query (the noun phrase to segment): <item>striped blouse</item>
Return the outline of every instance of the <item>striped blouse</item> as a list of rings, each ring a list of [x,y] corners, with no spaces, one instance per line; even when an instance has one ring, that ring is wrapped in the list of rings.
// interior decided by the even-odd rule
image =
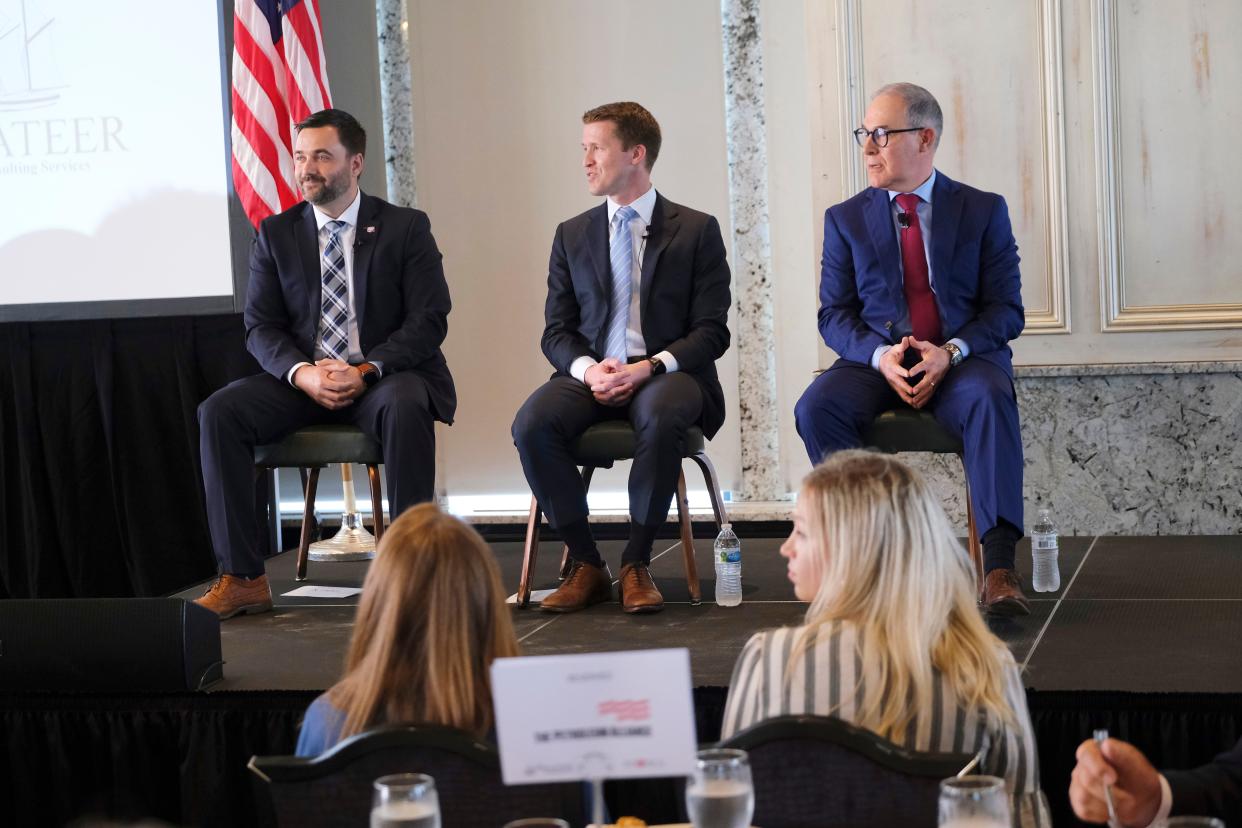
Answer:
[[[725,708],[722,736],[726,739],[761,720],[782,715],[831,715],[854,724],[861,694],[857,692],[862,676],[862,648],[854,625],[832,622],[822,626],[786,682],[786,669],[795,641],[806,627],[788,627],[762,631],[752,636],[736,662]],[[932,710],[918,712],[903,737],[892,740],[913,750],[983,754],[978,772],[1004,778],[1011,795],[1015,827],[1028,828],[1052,825],[1045,798],[1040,790],[1037,753],[1020,672],[1007,648],[1001,656],[1006,664],[1004,695],[1018,722],[1017,729],[1000,722],[988,723],[982,710],[972,712],[959,708],[952,699],[946,680],[936,672]]]

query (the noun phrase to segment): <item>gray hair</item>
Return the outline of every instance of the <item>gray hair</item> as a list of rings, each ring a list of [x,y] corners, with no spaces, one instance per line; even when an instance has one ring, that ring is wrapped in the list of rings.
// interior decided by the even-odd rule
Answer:
[[[901,98],[905,105],[909,125],[934,129],[935,135],[933,147],[938,147],[943,129],[943,116],[941,108],[935,97],[926,88],[910,83],[900,82],[885,85],[872,94],[871,101],[885,94],[894,94]]]

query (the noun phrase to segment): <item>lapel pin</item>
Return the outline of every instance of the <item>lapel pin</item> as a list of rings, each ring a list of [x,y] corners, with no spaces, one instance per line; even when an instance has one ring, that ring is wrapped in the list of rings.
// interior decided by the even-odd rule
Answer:
[[[374,233],[376,228],[372,225],[370,225],[365,228],[367,233]]]

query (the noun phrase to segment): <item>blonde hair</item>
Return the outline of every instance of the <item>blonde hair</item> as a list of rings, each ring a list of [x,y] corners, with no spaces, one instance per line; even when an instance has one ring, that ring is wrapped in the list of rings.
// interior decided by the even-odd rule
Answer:
[[[342,679],[328,691],[330,701],[345,714],[342,738],[384,723],[413,722],[454,726],[482,738],[492,726],[493,712],[489,670],[493,659],[519,654],[498,568],[488,546],[473,528],[429,503],[408,509],[386,530],[365,580]]]
[[[841,621],[856,628],[863,668],[859,680],[862,689],[856,724],[898,742],[918,711],[932,709],[936,671],[945,677],[961,708],[983,710],[992,722],[1013,722],[1013,714],[1004,698],[1004,644],[989,631],[977,607],[973,568],[952,530],[941,505],[922,476],[894,457],[862,450],[838,451],[806,476],[801,492],[812,554],[819,556],[821,581],[805,616],[805,630],[788,662],[797,665],[822,626]]]

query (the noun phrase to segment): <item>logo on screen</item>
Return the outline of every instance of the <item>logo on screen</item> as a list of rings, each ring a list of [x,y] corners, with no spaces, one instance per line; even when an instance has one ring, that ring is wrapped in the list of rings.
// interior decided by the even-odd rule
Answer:
[[[6,0],[0,3],[0,111],[16,111],[34,109],[51,105],[60,98],[59,90],[65,88],[57,69],[54,53],[54,18],[39,7],[43,4],[34,0]]]

